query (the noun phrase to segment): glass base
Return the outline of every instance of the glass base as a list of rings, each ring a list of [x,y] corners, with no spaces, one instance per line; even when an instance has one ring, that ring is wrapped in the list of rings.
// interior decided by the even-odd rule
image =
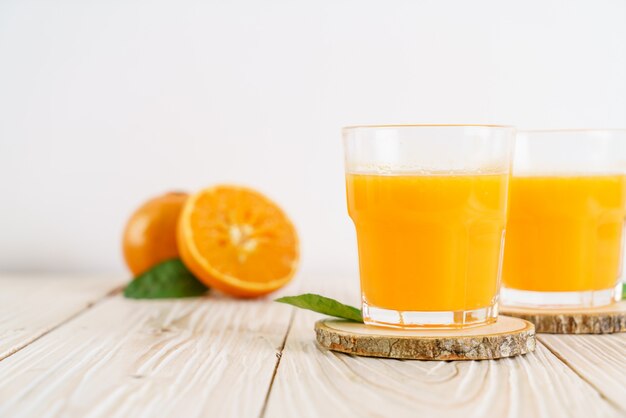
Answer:
[[[370,305],[364,299],[362,302],[362,311],[364,324],[385,327],[408,329],[453,329],[474,327],[489,324],[496,321],[498,313],[498,305],[472,310],[450,311],[399,311],[380,308]]]
[[[531,291],[508,288],[503,286],[501,290],[501,300],[503,305],[515,307],[544,308],[548,309],[553,308],[565,308],[563,307],[577,308],[596,307],[609,305],[620,300],[622,293],[622,283],[620,282],[613,288],[598,290],[585,291],[557,292]]]

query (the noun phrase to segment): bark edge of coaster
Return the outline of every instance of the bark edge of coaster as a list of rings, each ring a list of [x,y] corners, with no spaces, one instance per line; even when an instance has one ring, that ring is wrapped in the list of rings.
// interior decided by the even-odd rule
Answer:
[[[626,300],[609,305],[595,308],[568,308],[548,309],[506,306],[501,306],[500,313],[526,320],[534,324],[537,333],[565,334],[605,334],[621,332],[626,332]]]
[[[477,327],[455,330],[409,330],[377,327],[338,319],[323,319],[315,323],[316,338],[319,346],[335,351],[361,356],[397,359],[432,360],[482,360],[503,358],[521,355],[534,351],[536,345],[535,328],[532,323],[522,319],[504,316],[499,316],[495,323]]]

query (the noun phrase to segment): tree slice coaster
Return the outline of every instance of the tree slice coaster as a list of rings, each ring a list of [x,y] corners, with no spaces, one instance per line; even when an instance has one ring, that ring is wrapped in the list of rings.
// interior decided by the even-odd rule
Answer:
[[[316,337],[320,346],[332,350],[355,355],[401,359],[434,360],[473,360],[494,359],[525,354],[535,349],[535,328],[530,322],[516,318],[501,316],[492,324],[473,328],[454,330],[409,330],[384,328],[336,319],[327,319],[316,322],[315,327]]]
[[[535,325],[537,333],[569,334],[602,334],[620,332],[626,332],[626,300],[611,305],[595,308],[570,308],[548,309],[512,307],[501,306],[500,313],[530,321]]]

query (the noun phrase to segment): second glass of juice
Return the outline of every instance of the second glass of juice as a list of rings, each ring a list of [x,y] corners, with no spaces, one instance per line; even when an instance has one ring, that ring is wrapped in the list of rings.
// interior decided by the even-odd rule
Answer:
[[[510,165],[515,132],[512,127],[460,125],[413,125],[409,126],[363,126],[343,128],[346,162],[346,181],[348,209],[357,233],[364,323],[381,326],[454,328],[479,325],[495,321],[497,314]]]
[[[550,130],[546,131],[522,131],[518,132],[513,171],[510,188],[510,204],[503,272],[503,303],[510,305],[538,307],[587,307],[607,305],[621,297],[621,273],[624,219],[626,214],[626,183],[624,174],[626,166],[626,130]]]

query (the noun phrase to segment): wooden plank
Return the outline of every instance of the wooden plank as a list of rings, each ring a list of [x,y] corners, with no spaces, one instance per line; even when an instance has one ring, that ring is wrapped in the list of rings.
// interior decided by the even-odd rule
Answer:
[[[574,370],[585,380],[592,385],[626,414],[626,407],[624,403],[626,399],[626,332],[608,335],[554,335],[544,334],[538,335],[539,340]]]
[[[174,301],[132,301],[118,296],[105,301],[0,363],[0,416],[139,417],[185,417],[218,416],[257,417],[261,411],[293,311],[291,307],[266,300],[239,301],[218,296]]]
[[[84,310],[120,286],[123,282],[119,278],[69,277],[26,277],[3,275],[0,279],[0,360],[12,354]]]
[[[267,404],[265,417],[327,417],[331,416],[352,417],[376,417],[380,416],[409,417],[421,416],[436,417],[482,417],[486,416],[511,417],[614,417],[623,415],[617,409],[543,346],[539,344],[535,352],[519,357],[497,360],[456,362],[397,360],[357,357],[320,349],[316,346],[313,325],[320,315],[306,311],[298,311],[293,322]]]

